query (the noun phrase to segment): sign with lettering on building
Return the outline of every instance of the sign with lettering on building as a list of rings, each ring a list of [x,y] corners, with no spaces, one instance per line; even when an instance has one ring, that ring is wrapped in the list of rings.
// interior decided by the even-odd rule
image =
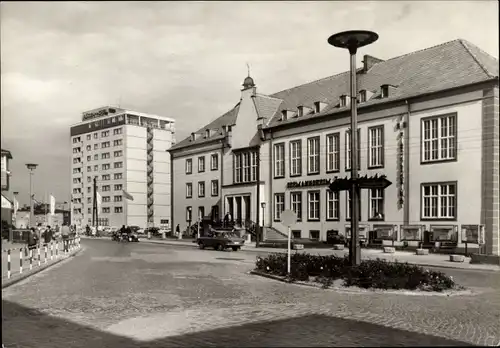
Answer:
[[[478,243],[480,238],[479,234],[480,236],[481,225],[461,225],[461,230],[462,236],[461,234],[462,240],[463,242],[474,243]]]

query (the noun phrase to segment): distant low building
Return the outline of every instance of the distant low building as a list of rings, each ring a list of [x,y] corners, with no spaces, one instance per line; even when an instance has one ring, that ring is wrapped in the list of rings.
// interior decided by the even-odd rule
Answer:
[[[2,149],[1,152],[1,190],[3,191],[7,191],[9,190],[9,186],[10,176],[11,174],[9,170],[9,162],[12,158],[11,152],[7,150]]]
[[[60,204],[56,204],[55,214],[51,216],[49,206],[46,207],[42,204],[35,207],[34,215],[34,219],[35,225],[41,224],[44,226],[50,225],[51,226],[62,226],[63,222],[64,223],[70,224],[70,211],[66,209],[61,209],[57,207],[62,205]],[[29,226],[30,216],[29,206],[24,206],[18,210],[15,216],[15,228],[26,228]]]

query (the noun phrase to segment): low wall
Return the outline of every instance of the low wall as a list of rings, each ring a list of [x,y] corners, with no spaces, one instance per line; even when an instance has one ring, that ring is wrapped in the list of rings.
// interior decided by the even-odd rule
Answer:
[[[492,255],[491,255],[472,254],[470,263],[473,264],[485,264],[500,265],[500,256]]]

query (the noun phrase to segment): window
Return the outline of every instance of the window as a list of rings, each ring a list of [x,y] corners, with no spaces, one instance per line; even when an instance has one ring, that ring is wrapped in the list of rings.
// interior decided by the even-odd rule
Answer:
[[[122,200],[122,196],[120,195],[116,196],[114,196],[114,202],[121,202]]]
[[[75,178],[74,177],[73,182],[74,184],[78,184],[80,182],[79,179]]]
[[[186,221],[191,222],[192,220],[192,209],[189,205],[189,207],[186,207]]]
[[[110,153],[108,152],[104,153],[103,152],[101,158],[104,159],[109,159],[110,157]]]
[[[87,198],[87,203],[91,203],[92,202],[92,198],[90,197]]]
[[[108,137],[109,135],[109,131],[102,131],[101,133],[101,137]]]
[[[456,143],[457,139],[456,118],[456,114],[448,115],[429,118],[422,120],[422,156],[423,162],[445,161],[454,160],[456,159]]]
[[[103,196],[102,198],[102,202],[110,202],[110,196]]]
[[[347,130],[345,134],[346,135],[345,140],[346,140],[345,144],[346,154],[346,165],[345,163],[346,170],[350,170],[351,168],[351,135],[350,130]],[[358,149],[357,153],[358,171],[360,168],[361,158],[360,143],[361,145],[360,138],[360,129],[358,129],[357,139]]]
[[[80,152],[80,148],[73,148],[73,153],[79,153]]]
[[[87,176],[87,181],[88,183],[92,182],[92,178],[89,176]]]
[[[91,151],[91,145],[87,145],[86,148],[87,151]]]
[[[110,191],[110,185],[103,185],[102,188],[103,193],[105,191]]]
[[[98,165],[94,165],[94,171],[98,171]]]
[[[439,183],[435,184],[422,184],[422,219],[456,219],[456,183]]]
[[[114,176],[114,180],[118,180],[122,179],[122,173],[115,173]]]
[[[123,151],[121,150],[117,151],[114,151],[114,157],[119,157],[123,155]]]
[[[110,208],[108,207],[103,207],[102,209],[102,213],[110,213]]]
[[[81,168],[74,168],[73,170],[73,174],[76,174],[81,173]]]
[[[186,174],[191,174],[192,172],[192,159],[186,159],[185,168]]]
[[[106,170],[110,169],[110,164],[108,163],[102,165],[102,170]]]
[[[186,198],[192,198],[192,183],[186,183]]]
[[[308,144],[308,174],[317,174],[320,172],[319,163],[319,158],[320,148],[319,150],[320,142],[320,138],[318,137],[314,137],[307,140]]]
[[[110,180],[110,175],[108,174],[104,174],[106,175],[102,175],[102,179],[103,181],[107,181]]]
[[[282,212],[285,210],[285,194],[283,193],[276,193],[274,197],[274,220],[276,221],[280,221]]]
[[[292,230],[291,232],[294,239],[300,239],[301,237],[301,230]]]
[[[88,187],[87,190],[88,193],[92,192],[91,191],[91,187]]]
[[[106,148],[110,147],[110,143],[108,140],[107,142],[103,142],[101,145],[102,148]]]
[[[115,170],[117,168],[122,168],[123,166],[123,162],[115,162],[114,165]]]
[[[255,181],[257,177],[257,152],[253,151],[247,151],[245,152],[239,152],[234,154],[234,183],[242,183]]]
[[[382,85],[381,88],[381,98],[387,98],[389,95],[389,86],[387,85]]]
[[[204,156],[202,157],[198,157],[198,172],[204,172],[205,170],[205,158]]]
[[[335,172],[340,170],[340,134],[336,133],[327,135],[326,140],[327,145],[326,158],[326,172]]]
[[[351,201],[351,191],[349,190],[347,191],[346,192],[346,205],[347,203],[346,212],[346,220],[350,220],[351,218],[351,208],[352,210]],[[358,196],[358,220],[361,220],[361,201]]]
[[[99,144],[94,144],[94,150],[100,149],[99,148]]]
[[[91,166],[87,166],[87,171],[90,172],[92,171],[92,167]]]
[[[91,214],[92,213],[91,208],[88,208],[87,210],[88,214]]]
[[[370,203],[369,210],[369,219],[371,219],[382,220],[384,215],[384,190],[382,189],[370,189],[369,192],[369,205]]]
[[[308,220],[319,220],[320,218],[320,192],[318,191],[311,191],[313,192],[308,192]]]
[[[285,169],[284,165],[285,161],[285,150],[284,143],[279,143],[281,144],[275,144],[274,147],[274,177],[276,178],[280,178],[285,176]]]
[[[300,176],[302,173],[302,163],[301,158],[302,160],[301,147],[301,140],[290,141],[290,176]]]
[[[376,127],[372,127],[368,129],[368,168],[378,168],[384,166],[384,126],[378,126]]]
[[[344,107],[347,106],[348,102],[348,96],[346,95],[341,95],[340,98],[340,107]]]
[[[98,139],[98,133],[97,132],[93,134],[93,138],[96,139]]]
[[[91,134],[87,134],[86,137],[87,140],[91,140]]]
[[[205,197],[205,182],[203,181],[199,182],[198,183],[198,197]]]
[[[296,214],[297,220],[298,221],[302,221],[302,192],[291,192],[290,194],[290,198],[291,210]]]
[[[114,184],[114,189],[115,191],[122,190],[122,184],[116,184],[115,186]]]
[[[115,213],[121,213],[123,212],[123,208],[121,207],[115,207],[114,210]]]
[[[361,92],[360,90],[359,97],[359,102],[361,103],[366,102],[366,99],[367,95],[366,90],[362,90]]]
[[[309,233],[309,238],[310,240],[319,241],[320,235],[320,231],[318,230],[310,230]]]
[[[115,146],[119,146],[122,145],[122,139],[117,139],[113,141],[113,145]]]
[[[326,215],[327,220],[339,220],[339,213],[340,207],[339,192],[333,192],[328,190],[326,191],[327,199],[327,217]]]
[[[212,180],[211,183],[211,195],[214,196],[218,196],[218,180]]]
[[[97,154],[94,155],[94,160],[98,160],[99,159],[99,155]],[[104,156],[103,157],[104,159]]]
[[[212,154],[211,157],[211,170],[218,170],[218,155],[216,154]]]
[[[120,127],[121,128],[117,128],[113,130],[113,134],[116,135],[122,134],[122,128]]]
[[[87,155],[87,160],[89,163],[92,159],[90,155],[88,157]]]

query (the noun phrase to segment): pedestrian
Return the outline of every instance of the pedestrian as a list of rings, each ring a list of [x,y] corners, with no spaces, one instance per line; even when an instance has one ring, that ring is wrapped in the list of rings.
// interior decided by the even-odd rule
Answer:
[[[61,232],[63,240],[63,251],[67,252],[68,250],[69,252],[69,242],[70,230],[69,226],[65,223],[63,223],[63,225],[61,229]]]
[[[178,236],[180,233],[180,224],[177,224],[175,232],[176,232],[175,236]]]
[[[229,222],[229,213],[226,213],[224,217],[224,227],[227,227]]]
[[[36,249],[36,244],[37,246],[38,242],[36,235],[36,232],[34,227],[32,227],[28,235],[28,248],[24,249],[26,250],[26,256],[28,256],[28,250],[32,250]]]
[[[47,226],[47,228],[44,232],[44,244],[47,245],[52,241],[52,234],[53,236],[52,230],[50,226]]]

